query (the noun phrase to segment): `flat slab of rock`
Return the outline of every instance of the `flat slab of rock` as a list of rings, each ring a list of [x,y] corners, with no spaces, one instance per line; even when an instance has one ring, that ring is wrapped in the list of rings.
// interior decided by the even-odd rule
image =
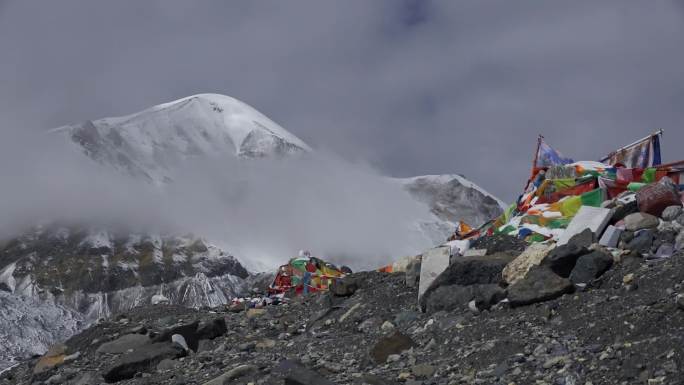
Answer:
[[[153,372],[161,361],[165,359],[173,359],[181,357],[185,355],[185,350],[177,345],[166,342],[161,343],[155,343],[142,346],[132,352],[123,355],[110,367],[105,370],[102,377],[109,383],[110,383],[132,378],[139,372]]]
[[[554,246],[536,243],[530,245],[527,249],[512,261],[506,265],[502,272],[503,280],[509,284],[513,284],[519,280],[524,278],[531,267],[539,265],[551,250],[553,250]]]
[[[104,353],[109,354],[121,354],[126,352],[131,349],[135,349],[152,342],[148,336],[140,334],[129,334],[122,336],[115,340],[104,343],[97,348],[96,352],[102,354]]]
[[[566,229],[560,237],[557,243],[559,246],[568,243],[572,237],[582,232],[586,229],[590,229],[597,238],[600,237],[611,218],[613,213],[611,209],[593,207],[589,206],[581,206],[581,208],[573,218]]]
[[[557,298],[563,295],[574,291],[574,285],[570,280],[559,276],[549,269],[544,267],[532,267],[524,279],[517,282],[508,288],[508,297],[511,307],[522,306],[545,301]]]
[[[438,248],[430,249],[423,254],[421,264],[421,269],[419,281],[418,299],[420,299],[430,286],[435,279],[444,271],[449,267],[450,255],[451,251],[450,247],[440,247]]]

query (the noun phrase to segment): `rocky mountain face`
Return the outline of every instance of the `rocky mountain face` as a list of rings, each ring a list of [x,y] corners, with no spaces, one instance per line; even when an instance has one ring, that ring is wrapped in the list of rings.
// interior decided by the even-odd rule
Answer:
[[[442,221],[453,223],[463,220],[470,225],[476,227],[500,215],[503,211],[505,204],[483,189],[460,175],[430,175],[398,180],[414,198],[428,205],[432,213]]]
[[[235,258],[198,237],[155,234],[114,233],[108,230],[89,227],[49,225],[36,228],[0,245],[0,285],[7,312],[0,320],[0,330],[22,329],[21,336],[1,354],[24,357],[28,354],[44,352],[49,345],[68,336],[95,321],[140,305],[160,301],[196,308],[224,304],[244,290],[248,272]]]

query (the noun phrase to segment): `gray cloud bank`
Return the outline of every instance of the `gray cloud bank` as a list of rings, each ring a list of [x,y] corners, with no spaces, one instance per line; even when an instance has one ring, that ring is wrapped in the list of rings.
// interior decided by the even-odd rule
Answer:
[[[382,177],[369,167],[345,161],[333,155],[318,153],[292,159],[239,161],[234,157],[195,160],[172,172],[173,183],[158,186],[122,175],[87,158],[76,145],[68,143],[67,137],[57,133],[21,132],[0,134],[0,163],[14,166],[0,168],[3,190],[0,202],[0,240],[36,223],[54,221],[143,231],[191,233],[202,236],[222,247],[256,269],[271,267],[296,254],[299,249],[310,249],[315,253],[356,267],[372,268],[407,254],[417,253],[433,244],[417,230],[417,220],[431,220],[426,206],[416,202],[394,182]]]
[[[416,0],[344,1],[310,0],[241,2],[210,0],[190,3],[178,0],[97,2],[68,0],[57,2],[18,0],[0,2],[0,124],[43,129],[105,116],[117,116],[194,93],[215,92],[234,96],[249,103],[314,146],[328,148],[348,159],[363,159],[388,174],[399,176],[461,172],[508,202],[514,198],[528,172],[537,133],[568,155],[591,160],[658,128],[664,128],[666,161],[684,157],[677,143],[684,141],[684,70],[684,7],[679,0],[648,2],[636,0],[594,1],[424,1]]]

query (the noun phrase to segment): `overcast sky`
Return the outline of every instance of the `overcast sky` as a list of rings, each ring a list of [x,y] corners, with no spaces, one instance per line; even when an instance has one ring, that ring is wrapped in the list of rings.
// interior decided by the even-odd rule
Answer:
[[[657,128],[665,129],[664,160],[684,159],[684,1],[507,1],[401,1],[397,0],[225,1],[138,1],[58,1],[0,0],[0,129],[8,127],[39,130],[101,117],[126,114],[191,94],[209,92],[227,94],[247,102],[318,149],[329,149],[350,160],[369,163],[383,173],[395,176],[460,172],[508,202],[515,198],[528,174],[537,134],[544,134],[548,142],[570,157],[592,160]]]

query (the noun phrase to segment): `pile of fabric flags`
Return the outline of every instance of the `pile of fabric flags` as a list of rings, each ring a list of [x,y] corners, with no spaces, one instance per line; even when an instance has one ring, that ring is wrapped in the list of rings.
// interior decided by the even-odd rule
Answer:
[[[598,161],[575,161],[563,155],[545,142],[540,135],[534,158],[532,172],[524,191],[516,202],[509,206],[501,216],[485,224],[461,239],[471,239],[499,233],[520,237],[530,243],[557,240],[582,206],[601,207],[607,201],[623,195],[629,191],[634,192],[667,176],[682,189],[681,183],[684,183],[684,161],[662,165],[659,142],[662,130],[612,153]],[[461,231],[460,227],[456,235]]]
[[[269,287],[269,294],[279,294],[283,293],[298,294],[303,294],[320,291],[326,291],[336,278],[344,277],[352,271],[345,267],[339,268],[331,263],[327,262],[315,257],[303,256],[302,257],[290,259],[288,263],[280,267],[272,283]]]

